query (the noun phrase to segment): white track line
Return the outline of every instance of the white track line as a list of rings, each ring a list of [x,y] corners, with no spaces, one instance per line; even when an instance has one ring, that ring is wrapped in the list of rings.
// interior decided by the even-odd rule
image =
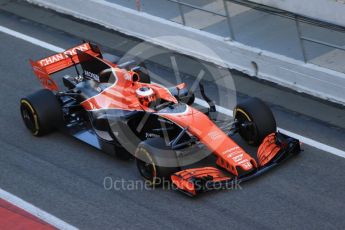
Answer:
[[[61,48],[45,42],[29,36],[18,32],[7,28],[2,26],[0,26],[0,31],[7,34],[15,37],[26,41],[33,44],[49,50],[53,51],[57,53],[60,53],[66,50],[62,48]]]
[[[43,221],[59,229],[68,230],[76,230],[77,228],[48,213],[21,199],[20,198],[5,191],[0,188],[0,198],[22,209],[38,218]]]
[[[67,230],[71,229],[72,230],[78,229],[77,228],[52,215],[25,201],[16,196],[5,191],[0,188],[0,198],[7,201],[12,204],[20,208],[42,220],[55,227],[59,229]],[[61,48],[45,42],[15,31],[4,27],[0,26],[0,31],[15,37],[26,41],[41,47],[52,51],[58,53],[62,52],[66,49]]]
[[[341,150],[336,148],[319,142],[309,138],[289,131],[281,128],[278,128],[278,130],[282,133],[292,137],[300,140],[303,144],[307,144],[308,145],[332,154],[345,158],[345,151]]]
[[[298,139],[305,144],[312,146],[320,150],[345,158],[345,151],[341,150],[314,140],[301,135],[297,134],[294,133],[281,128],[278,128],[278,130],[285,134]],[[7,28],[5,27],[0,26],[0,31],[18,38],[39,46],[50,50],[56,52],[62,52],[66,49],[61,48],[45,42],[37,39],[18,32]],[[226,115],[232,116],[233,112],[232,110],[219,106],[215,106],[217,107],[217,111]],[[206,102],[201,99],[197,98],[196,97],[195,103],[199,104],[199,105],[207,107],[208,105]]]

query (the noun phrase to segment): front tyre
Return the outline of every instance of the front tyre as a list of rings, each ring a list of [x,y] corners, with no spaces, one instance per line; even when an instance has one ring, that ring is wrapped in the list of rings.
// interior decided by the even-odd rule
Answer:
[[[276,132],[277,128],[275,119],[271,110],[264,102],[257,98],[251,98],[237,105],[234,110],[234,118],[238,121],[239,129],[239,133],[242,138],[251,145],[256,146],[260,145],[264,138],[270,134]]]
[[[153,138],[142,142],[139,144],[135,154],[137,167],[142,177],[152,186],[158,186],[162,185],[164,181],[170,180],[172,174],[181,170],[179,166],[176,154],[169,146],[166,146],[164,139],[160,138]]]
[[[22,118],[26,126],[31,133],[35,136],[42,136],[51,132],[60,125],[62,124],[62,116],[61,106],[58,100],[52,91],[45,89],[43,89],[20,100],[20,109]]]

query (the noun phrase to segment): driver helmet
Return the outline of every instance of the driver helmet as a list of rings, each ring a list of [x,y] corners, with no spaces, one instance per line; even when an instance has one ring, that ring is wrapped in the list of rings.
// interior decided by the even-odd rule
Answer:
[[[152,102],[156,100],[156,95],[154,91],[149,87],[140,87],[140,88],[136,90],[136,93],[140,103],[148,108],[151,103]]]

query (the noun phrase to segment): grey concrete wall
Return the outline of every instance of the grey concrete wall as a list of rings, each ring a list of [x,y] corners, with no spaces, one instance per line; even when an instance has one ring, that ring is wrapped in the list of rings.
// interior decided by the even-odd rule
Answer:
[[[250,0],[250,1],[281,9],[295,13],[305,16],[313,18],[341,26],[345,26],[345,0]]]
[[[29,0],[29,1],[75,17],[94,22],[104,26],[151,42],[177,51],[192,56],[215,63],[222,66],[239,70],[251,76],[254,76],[274,82],[297,91],[307,93],[328,100],[343,104],[345,104],[345,74],[337,72],[290,58],[244,45],[236,42],[225,41],[223,37],[210,34],[210,33],[183,26],[173,22],[144,13],[129,9],[115,4],[100,0],[75,0],[71,1],[63,0]],[[209,52],[210,49],[205,49],[196,43],[211,48],[213,52]]]

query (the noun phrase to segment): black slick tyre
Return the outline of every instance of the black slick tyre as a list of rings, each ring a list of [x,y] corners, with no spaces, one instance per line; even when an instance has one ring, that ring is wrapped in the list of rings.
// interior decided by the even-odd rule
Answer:
[[[20,100],[20,109],[22,118],[26,126],[31,133],[35,136],[42,136],[51,132],[56,128],[62,124],[62,113],[60,104],[58,100],[52,91],[46,89],[42,89]]]

